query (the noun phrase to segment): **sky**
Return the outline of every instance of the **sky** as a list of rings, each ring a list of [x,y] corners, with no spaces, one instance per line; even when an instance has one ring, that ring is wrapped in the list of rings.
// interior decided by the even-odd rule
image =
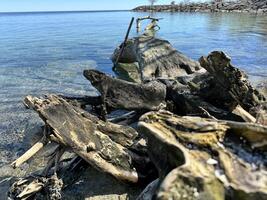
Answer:
[[[118,10],[131,9],[135,7],[140,5],[144,5],[148,4],[148,0],[0,0],[0,12],[15,12],[38,11],[64,11],[87,10]],[[171,0],[158,0],[156,4],[170,4]],[[176,2],[182,1],[181,0],[177,0]]]

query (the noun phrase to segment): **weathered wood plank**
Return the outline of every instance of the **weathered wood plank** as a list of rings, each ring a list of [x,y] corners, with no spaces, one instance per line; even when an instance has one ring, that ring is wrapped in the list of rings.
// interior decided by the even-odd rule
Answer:
[[[93,166],[101,171],[106,172],[121,180],[132,182],[138,182],[138,175],[132,164],[132,159],[127,149],[133,142],[137,135],[137,132],[133,129],[129,127],[113,124],[109,122],[104,122],[83,110],[70,104],[60,97],[52,95],[45,99],[27,97],[25,101],[30,102],[32,108],[37,111],[46,124],[51,127],[53,133],[50,139],[60,144],[69,148]]]

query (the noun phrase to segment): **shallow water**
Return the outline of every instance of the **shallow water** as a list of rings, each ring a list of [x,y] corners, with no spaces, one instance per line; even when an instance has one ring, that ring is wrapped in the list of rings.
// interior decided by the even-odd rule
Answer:
[[[0,14],[0,118],[0,147],[1,157],[0,166],[10,161],[25,150],[20,143],[24,141],[24,133],[31,128],[31,124],[38,123],[38,120],[33,120],[36,116],[33,112],[24,110],[21,101],[26,94],[39,95],[47,93],[62,93],[72,95],[92,94],[96,92],[82,76],[83,69],[94,68],[112,74],[110,56],[117,45],[122,41],[131,17],[146,16],[148,13],[118,12],[70,12],[68,13],[24,13]],[[174,14],[166,13],[159,13],[155,16],[165,18],[160,22],[161,30],[157,33],[159,37],[167,39],[178,49],[192,58],[197,59],[213,50],[225,50],[232,58],[234,63],[246,71],[254,82],[265,80],[267,76],[267,16],[259,16],[247,14],[178,13]],[[130,36],[137,35],[134,28]]]

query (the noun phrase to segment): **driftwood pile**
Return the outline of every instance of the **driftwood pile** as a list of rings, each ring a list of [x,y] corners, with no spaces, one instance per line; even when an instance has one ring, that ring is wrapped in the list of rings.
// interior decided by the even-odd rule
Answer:
[[[48,143],[56,143],[55,149],[44,171],[38,176],[30,176],[19,180],[13,183],[8,194],[10,199],[61,199],[61,191],[64,187],[64,176],[69,175],[61,171],[78,170],[80,165],[88,164],[103,172],[111,175],[118,180],[134,184],[142,184],[147,186],[137,199],[166,199],[189,200],[193,199],[206,200],[210,199],[219,200],[227,199],[234,200],[267,199],[267,138],[266,101],[265,97],[252,87],[244,73],[232,65],[229,58],[225,53],[216,51],[211,53],[206,57],[201,57],[199,62],[191,60],[173,48],[168,41],[143,35],[136,38],[128,40],[124,51],[118,60],[119,48],[114,52],[113,59],[119,61],[114,69],[119,78],[114,78],[96,70],[85,70],[84,75],[99,92],[100,96],[72,97],[67,97],[60,95],[50,95],[43,97],[37,97],[27,96],[24,100],[25,106],[36,111],[45,124],[43,138],[22,156],[12,163],[12,167],[18,167],[29,159]],[[63,159],[66,151],[74,152],[76,156],[71,159]],[[125,111],[120,116],[112,117],[110,113],[120,110]]]

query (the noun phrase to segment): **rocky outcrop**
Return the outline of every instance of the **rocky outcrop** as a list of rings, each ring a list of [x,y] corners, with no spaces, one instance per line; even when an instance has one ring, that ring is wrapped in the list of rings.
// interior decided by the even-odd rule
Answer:
[[[211,3],[191,3],[185,4],[181,3],[176,5],[164,5],[144,6],[140,6],[136,8],[132,9],[135,11],[141,11],[148,12],[146,11],[163,12],[246,12],[262,14],[263,13],[267,13],[267,1],[265,0],[239,0],[237,1],[224,1],[221,3],[220,1],[216,2],[212,1]]]

